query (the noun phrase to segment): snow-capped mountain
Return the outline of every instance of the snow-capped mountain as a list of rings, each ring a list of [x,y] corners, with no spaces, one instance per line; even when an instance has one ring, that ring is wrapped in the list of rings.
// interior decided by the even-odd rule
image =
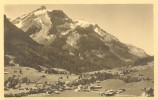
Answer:
[[[32,12],[28,14],[26,14],[12,21],[17,27],[21,28],[21,29],[29,34],[31,38],[32,38],[36,41],[41,44],[48,44],[46,43],[50,41],[52,42],[56,37],[55,33],[56,34],[61,35],[66,35],[71,31],[75,31],[76,28],[80,27],[85,29],[88,28],[93,28],[92,30],[98,34],[98,35],[102,37],[101,39],[105,41],[112,41],[114,38],[114,40],[118,40],[118,39],[111,35],[107,33],[98,26],[97,24],[88,22],[89,21],[82,20],[72,21],[63,11],[59,10],[51,10],[53,11],[46,9],[43,5],[41,8],[37,9]]]
[[[77,20],[75,21],[70,18],[61,10],[49,10],[45,8],[47,7],[42,6],[42,7],[35,10],[27,14],[21,16],[13,20],[12,23],[21,29],[35,41],[40,44],[57,48],[67,53],[72,56],[76,57],[82,60],[86,60],[92,62],[101,66],[115,66],[119,65],[121,66],[125,64],[127,62],[132,62],[137,59],[149,56],[145,53],[145,51],[134,46],[128,45],[121,42],[114,36],[110,34],[98,26],[97,24],[89,22],[85,20]],[[113,63],[115,60],[115,64]]]
[[[29,34],[32,39],[41,44],[47,44],[51,41],[52,41],[57,37],[53,34],[57,34],[59,32],[56,30],[60,30],[61,33],[62,31],[62,30],[66,29],[67,24],[68,24],[73,21],[65,15],[61,10],[56,10],[50,11],[52,10],[47,10],[46,8],[42,6],[41,8],[37,9],[30,13],[17,18],[16,20],[13,20],[13,22],[16,26],[20,28],[25,32]]]
[[[11,66],[14,64],[18,64],[21,66],[26,66],[34,68],[38,70],[40,69],[40,67],[39,65],[47,67],[53,67],[66,69],[73,73],[79,73],[87,70],[79,69],[83,67],[85,67],[85,63],[90,65],[91,67],[91,63],[87,61],[81,61],[80,59],[70,56],[72,55],[64,54],[66,53],[56,48],[54,48],[50,46],[44,46],[39,44],[32,39],[24,32],[20,29],[18,28],[9,21],[5,15],[4,18],[4,58],[4,65],[7,66]],[[9,64],[11,63],[12,65]]]

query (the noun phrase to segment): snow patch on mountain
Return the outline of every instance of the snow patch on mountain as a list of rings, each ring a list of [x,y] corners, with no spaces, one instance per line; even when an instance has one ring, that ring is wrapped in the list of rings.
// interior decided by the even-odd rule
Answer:
[[[68,34],[70,30],[67,31],[59,33],[62,35],[67,35]]]
[[[54,35],[53,34],[49,35],[48,36],[49,31],[52,26],[52,22],[51,22],[50,18],[47,13],[44,13],[42,16],[38,17],[39,18],[35,20],[38,21],[40,24],[41,22],[42,28],[39,32],[38,32],[34,34],[33,33],[30,37],[34,40],[41,44],[44,44],[42,41],[46,39],[47,40],[48,40],[54,37]]]
[[[67,39],[66,43],[72,46],[73,47],[77,48],[76,46],[77,44],[78,39],[79,40],[81,36],[76,32],[73,32]]]
[[[73,29],[76,27],[73,23],[70,23],[70,28]]]
[[[91,25],[97,25],[95,23],[91,23],[82,19],[83,20],[76,20],[75,22],[75,26],[79,26],[85,28],[90,26]]]
[[[22,22],[25,22],[27,20],[31,20],[31,16],[35,16],[34,17],[36,16],[38,18],[39,16],[39,19],[41,15],[42,16],[48,12],[49,12],[53,11],[45,8],[41,8],[39,9],[33,11],[33,12],[26,14],[23,15],[12,21],[14,25],[15,24],[18,28],[22,28],[24,23]],[[38,20],[36,18],[32,20]]]
[[[103,41],[108,42],[110,42],[114,40],[117,41],[119,41],[117,38],[110,34],[106,33],[107,34],[103,36]]]
[[[104,55],[100,54],[95,54],[96,56],[100,58],[104,58]]]
[[[101,31],[97,26],[94,30],[95,32],[101,36],[105,36],[106,34],[106,33]]]
[[[84,58],[80,55],[82,54],[79,54],[79,58],[82,60],[84,60]]]
[[[46,39],[49,40],[54,37],[56,36],[53,34],[52,34],[48,36],[45,36]]]
[[[143,49],[138,48],[132,45],[126,44],[128,48],[130,53],[141,58],[147,57],[148,56]]]
[[[70,51],[69,54],[73,56],[75,56],[75,54]]]

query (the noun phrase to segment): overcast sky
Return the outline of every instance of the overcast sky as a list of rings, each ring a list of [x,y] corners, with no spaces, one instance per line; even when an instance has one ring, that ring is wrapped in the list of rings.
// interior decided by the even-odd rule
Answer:
[[[102,5],[98,4],[88,4],[90,5],[85,4],[79,5],[80,4],[66,5],[62,5],[56,4],[58,5],[43,5],[47,8],[51,10],[55,9],[59,9],[64,11],[71,19],[76,20],[80,19],[84,19],[90,22],[96,23],[97,24],[103,29],[109,33],[117,37],[121,42],[134,45],[145,50],[148,54],[152,55],[154,54],[153,47],[153,6],[149,4],[122,4],[124,5],[118,4],[112,4],[114,5],[106,4]],[[42,5],[5,5],[5,11],[4,11],[8,18],[14,19],[15,18],[22,15],[27,13],[40,7]]]

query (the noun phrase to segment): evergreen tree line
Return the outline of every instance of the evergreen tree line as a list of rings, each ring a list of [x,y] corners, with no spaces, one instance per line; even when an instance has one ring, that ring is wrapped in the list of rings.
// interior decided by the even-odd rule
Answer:
[[[147,56],[149,57],[141,58],[137,59],[134,63],[133,65],[136,66],[141,65],[145,65],[149,62],[154,61],[154,56]]]

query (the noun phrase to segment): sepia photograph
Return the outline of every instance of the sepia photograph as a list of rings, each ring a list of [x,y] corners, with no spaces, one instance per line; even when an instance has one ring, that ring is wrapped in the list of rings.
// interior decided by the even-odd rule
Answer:
[[[154,21],[153,4],[17,4],[4,4],[4,27],[4,83],[4,98],[13,97],[154,97]]]

